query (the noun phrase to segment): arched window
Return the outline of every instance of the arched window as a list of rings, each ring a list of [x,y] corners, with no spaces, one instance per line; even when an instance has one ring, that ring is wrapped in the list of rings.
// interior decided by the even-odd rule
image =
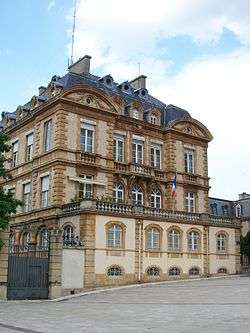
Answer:
[[[157,123],[157,118],[156,114],[153,113],[150,117],[150,123],[156,125]]]
[[[219,268],[217,272],[219,273],[217,274],[227,274],[228,272],[226,268],[222,267],[220,268]]]
[[[120,225],[116,224],[110,224],[108,228],[108,233],[107,237],[108,237],[107,243],[108,247],[115,248],[121,248],[122,246],[122,228]]]
[[[122,184],[120,183],[115,183],[113,187],[113,198],[114,198],[116,202],[122,202],[124,199],[124,189]]]
[[[152,250],[159,250],[160,248],[160,233],[159,229],[155,227],[152,227],[147,230],[146,239],[146,248]]]
[[[197,276],[201,273],[200,272],[199,268],[195,267],[192,267],[189,271],[189,275],[192,276]]]
[[[143,192],[141,187],[137,185],[135,185],[132,190],[132,200],[134,205],[138,205],[139,206],[143,204]]]
[[[159,190],[158,189],[154,189],[151,193],[151,207],[154,208],[160,209],[161,207],[161,194]]]
[[[199,233],[196,231],[191,231],[188,235],[188,247],[189,251],[198,251],[199,249]]]
[[[14,233],[10,233],[9,240],[10,253],[11,252],[13,252],[15,247],[15,234]]]
[[[39,234],[39,245],[40,249],[47,250],[49,247],[49,233],[47,229],[42,229]]]
[[[223,233],[219,233],[217,236],[217,252],[226,252],[227,246],[227,236]]]
[[[69,245],[73,243],[74,237],[74,230],[72,226],[70,225],[66,225],[63,230],[63,241],[64,245]]]
[[[21,243],[24,248],[27,248],[29,244],[30,240],[30,233],[28,232],[24,232],[22,236],[22,241]]]
[[[122,270],[120,266],[112,266],[108,269],[107,274],[109,276],[121,276],[122,274]]]
[[[179,251],[180,249],[180,232],[178,230],[174,229],[173,229],[168,232],[168,249],[174,251],[174,250]]]
[[[160,270],[159,268],[155,266],[152,266],[148,268],[147,271],[147,275],[150,276],[159,276],[160,274]]]
[[[169,276],[179,276],[180,274],[180,269],[177,267],[173,267],[169,269]]]

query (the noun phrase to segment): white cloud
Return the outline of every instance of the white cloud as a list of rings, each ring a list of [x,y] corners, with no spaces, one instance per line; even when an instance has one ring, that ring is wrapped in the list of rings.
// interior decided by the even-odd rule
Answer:
[[[55,0],[51,0],[48,5],[48,7],[47,7],[49,11],[54,7],[55,7],[56,3],[55,4]]]
[[[211,183],[213,187],[211,194],[217,196],[233,198],[240,192],[250,190],[250,182],[247,177],[247,173],[250,169],[250,159],[247,152],[249,147],[247,135],[250,118],[248,94],[250,66],[250,52],[248,48],[250,44],[250,0],[157,0],[153,1],[131,0],[124,1],[110,0],[78,0],[78,5],[75,44],[75,59],[89,53],[92,57],[92,69],[105,74],[111,73],[115,80],[121,81],[127,79],[131,79],[138,74],[138,61],[140,61],[142,72],[149,77],[148,84],[150,91],[167,103],[173,103],[190,111],[193,117],[197,118],[205,124],[211,131],[215,138],[209,149],[210,175],[212,179]],[[171,36],[188,35],[197,43],[217,43],[223,33],[224,28],[231,30],[237,37],[244,47],[233,53],[219,57],[208,58],[189,64],[179,73],[174,77],[170,75],[171,62],[166,59],[166,51],[160,42]]]

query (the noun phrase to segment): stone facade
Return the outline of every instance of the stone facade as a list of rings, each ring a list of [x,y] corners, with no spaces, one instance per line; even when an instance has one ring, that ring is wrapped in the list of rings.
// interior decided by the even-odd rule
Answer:
[[[12,161],[9,165],[13,178],[4,184],[6,190],[14,190],[17,198],[29,202],[24,208],[20,208],[11,223],[11,243],[25,245],[24,233],[28,234],[33,243],[41,243],[41,230],[49,230],[51,234],[50,269],[50,298],[88,288],[186,277],[215,275],[223,273],[232,274],[239,272],[239,250],[237,246],[240,225],[235,219],[211,217],[209,213],[208,200],[209,183],[207,163],[207,146],[213,137],[204,125],[190,116],[188,112],[171,105],[168,106],[149,95],[145,85],[145,78],[117,85],[110,76],[99,78],[86,72],[86,56],[77,65],[77,74],[72,65],[69,73],[63,78],[54,76],[42,95],[33,97],[31,101],[16,111],[14,119],[8,113],[4,115],[3,123],[4,129],[10,136],[12,144],[18,142],[17,160],[13,162],[14,150],[9,156]],[[75,264],[83,268],[82,289],[78,280],[75,287],[69,281],[69,274],[65,266],[75,253],[76,257]],[[32,157],[27,159],[28,144],[26,136],[33,132]],[[2,286],[6,281],[6,262],[0,267]],[[176,197],[171,194],[174,175],[178,176]],[[217,247],[217,235],[225,235],[220,253]],[[31,184],[28,196],[24,189],[24,184]],[[83,256],[76,251],[72,251],[73,246],[83,252]],[[134,90],[133,84],[140,85],[144,85]],[[82,62],[84,71],[78,74]],[[6,256],[6,250],[1,253],[1,258]],[[67,245],[71,252],[65,255]],[[171,229],[177,233],[170,236]],[[77,237],[77,242],[69,242]]]

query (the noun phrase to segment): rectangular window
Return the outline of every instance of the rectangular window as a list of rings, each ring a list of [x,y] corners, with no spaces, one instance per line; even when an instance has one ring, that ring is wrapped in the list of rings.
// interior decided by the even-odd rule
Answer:
[[[151,145],[151,166],[159,169],[161,168],[161,147],[162,146],[154,144],[156,145]]]
[[[94,126],[90,124],[85,123],[81,123],[80,142],[81,151],[88,153],[93,153],[93,149],[94,133]]]
[[[48,175],[41,178],[41,204],[43,208],[44,208],[48,207],[49,203],[49,175]]]
[[[30,209],[30,200],[31,188],[31,184],[30,182],[23,185],[23,208],[24,212],[28,212]]]
[[[31,161],[33,157],[33,133],[31,133],[26,136],[26,161]]]
[[[133,140],[132,147],[132,162],[135,164],[143,164],[143,142],[141,141]]]
[[[93,193],[93,187],[92,183],[93,177],[88,175],[83,175],[80,177],[86,181],[83,183],[79,183],[79,198],[82,199],[87,198],[91,198]]]
[[[114,137],[113,146],[113,156],[115,161],[120,162],[124,162],[124,137],[122,136],[116,136]]]
[[[185,153],[185,171],[186,173],[190,173],[193,174],[194,172],[194,151],[192,150],[186,150]]]
[[[44,123],[44,151],[46,152],[50,150],[51,150],[52,146],[52,120],[50,120]]]
[[[224,205],[223,207],[222,205],[222,214],[226,216],[230,216],[229,215],[228,205]]]
[[[19,146],[19,142],[18,140],[16,141],[12,144],[12,167],[15,167],[18,163],[18,152]]]
[[[186,211],[191,213],[195,212],[195,194],[191,192],[187,192],[189,193],[186,193]]]

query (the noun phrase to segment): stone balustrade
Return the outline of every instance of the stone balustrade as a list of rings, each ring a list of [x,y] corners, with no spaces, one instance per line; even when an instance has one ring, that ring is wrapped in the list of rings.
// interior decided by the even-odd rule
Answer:
[[[63,213],[70,213],[84,211],[91,211],[103,213],[111,213],[115,215],[119,215],[138,216],[146,218],[153,218],[165,220],[170,220],[184,222],[184,221],[193,223],[198,224],[211,224],[220,226],[221,225],[228,225],[233,226],[240,227],[240,221],[229,217],[223,217],[206,214],[193,213],[189,213],[182,211],[177,211],[162,209],[156,209],[149,207],[139,206],[135,206],[124,203],[118,203],[95,199],[87,199],[77,203],[72,203],[63,205],[62,210]]]

